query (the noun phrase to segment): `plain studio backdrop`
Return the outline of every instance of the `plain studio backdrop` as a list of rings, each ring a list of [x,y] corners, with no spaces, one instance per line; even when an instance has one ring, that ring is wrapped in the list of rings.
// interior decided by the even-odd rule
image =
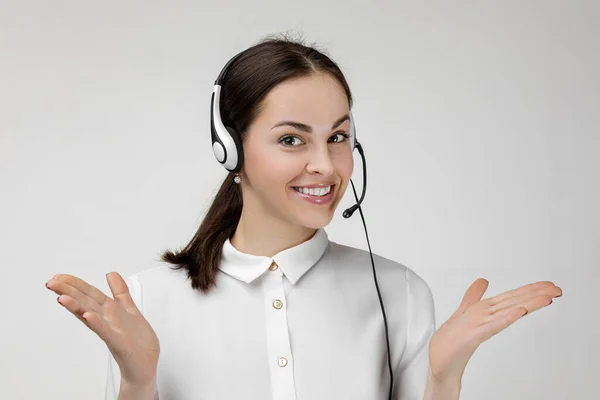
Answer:
[[[73,273],[109,293],[104,273],[117,270],[124,276],[159,265],[159,253],[188,243],[226,172],[213,157],[209,135],[209,103],[214,80],[228,58],[270,33],[292,31],[325,48],[346,74],[355,98],[354,118],[368,161],[369,187],[363,207],[374,252],[409,266],[427,281],[434,294],[438,327],[456,310],[468,286],[480,276],[491,282],[485,298],[540,280],[554,281],[565,293],[550,306],[525,317],[480,346],[465,371],[461,400],[600,399],[600,342],[598,287],[600,280],[600,134],[600,7],[597,1],[352,2],[348,1],[153,1],[14,1],[0,5],[0,265],[3,271],[0,336],[0,385],[3,399],[103,399],[108,352],[103,342],[63,307],[43,284],[56,273]],[[350,186],[328,229],[331,240],[367,249],[359,212],[349,221],[341,217],[342,210],[354,203]],[[356,154],[355,183],[360,189],[361,163]]]

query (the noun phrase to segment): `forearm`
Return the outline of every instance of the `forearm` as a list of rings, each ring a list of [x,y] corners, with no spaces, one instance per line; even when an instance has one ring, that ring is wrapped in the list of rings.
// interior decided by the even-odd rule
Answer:
[[[434,380],[429,375],[428,379],[426,389],[423,400],[458,400],[460,395],[461,385],[461,380],[454,381],[450,382],[438,382]]]
[[[121,381],[120,389],[118,397],[118,400],[154,400],[155,382],[153,381],[150,383],[143,385],[133,385],[123,381]]]

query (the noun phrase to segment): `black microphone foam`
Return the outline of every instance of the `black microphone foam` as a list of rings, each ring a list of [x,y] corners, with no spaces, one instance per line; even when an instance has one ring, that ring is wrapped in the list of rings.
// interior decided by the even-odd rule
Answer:
[[[358,208],[359,204],[358,203],[353,206],[345,210],[342,215],[343,215],[344,218],[350,218],[353,214]]]

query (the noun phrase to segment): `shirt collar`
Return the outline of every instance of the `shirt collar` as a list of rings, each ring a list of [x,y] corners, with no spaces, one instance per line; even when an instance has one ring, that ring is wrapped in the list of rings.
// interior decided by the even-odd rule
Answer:
[[[300,244],[282,251],[271,257],[253,255],[241,252],[232,245],[229,239],[226,240],[222,249],[222,256],[219,269],[231,276],[247,283],[250,283],[260,276],[269,268],[274,260],[289,281],[294,284],[319,260],[325,251],[329,243],[328,236],[324,229],[320,227],[311,238]]]

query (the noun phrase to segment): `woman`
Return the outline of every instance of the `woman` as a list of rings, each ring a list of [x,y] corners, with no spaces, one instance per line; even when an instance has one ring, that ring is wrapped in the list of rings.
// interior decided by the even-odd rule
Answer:
[[[193,239],[181,252],[165,252],[162,259],[175,267],[160,266],[128,277],[127,284],[116,271],[106,275],[113,299],[73,275],[56,275],[46,286],[59,295],[58,301],[105,341],[110,352],[106,399],[199,399],[379,399],[458,399],[461,379],[468,360],[479,345],[523,316],[551,303],[562,291],[551,282],[539,282],[481,301],[489,282],[480,278],[471,285],[456,313],[435,332],[433,300],[429,287],[415,272],[401,264],[373,255],[389,322],[390,359],[379,306],[371,276],[369,252],[331,242],[323,228],[330,222],[352,176],[351,93],[344,76],[335,63],[316,49],[286,39],[268,39],[246,50],[227,69],[219,104],[224,124],[241,133],[243,152],[238,161],[242,169],[227,176]],[[386,372],[387,363],[393,367],[393,375]]]

